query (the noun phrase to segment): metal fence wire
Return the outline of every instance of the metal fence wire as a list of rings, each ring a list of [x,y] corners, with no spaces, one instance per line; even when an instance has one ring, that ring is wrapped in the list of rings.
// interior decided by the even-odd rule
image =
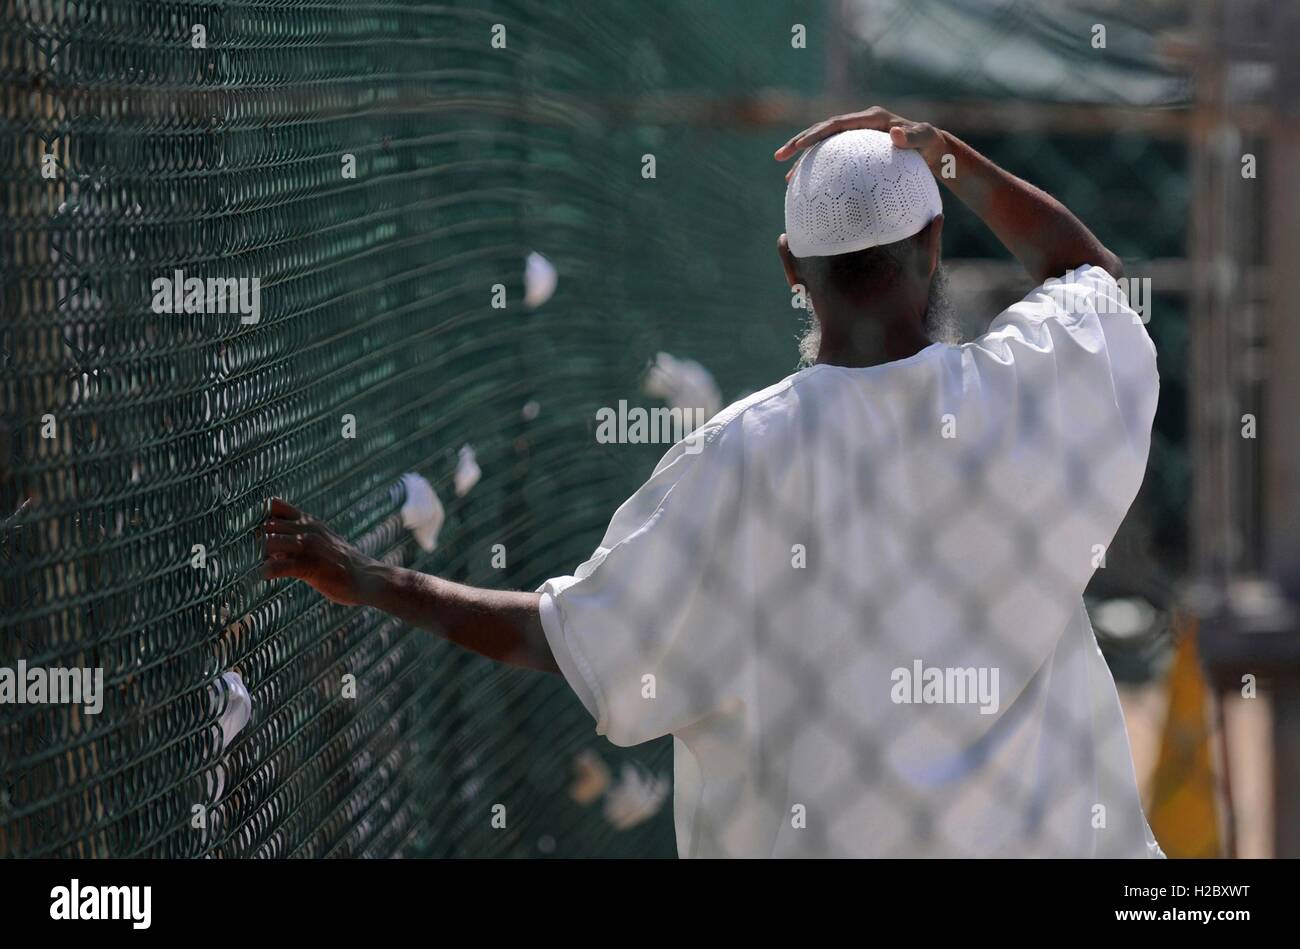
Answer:
[[[727,403],[794,371],[797,324],[775,255],[785,172],[770,153],[795,128],[730,104],[771,86],[808,99],[824,93],[825,64],[815,51],[791,46],[792,23],[827,42],[830,5],[810,3],[336,2],[155,3],[0,0],[3,312],[0,316],[0,666],[104,669],[104,708],[93,716],[75,704],[9,704],[0,709],[0,856],[117,857],[672,856],[671,741],[618,748],[597,737],[584,707],[562,680],[496,666],[375,611],[331,605],[301,583],[260,583],[252,534],[267,496],[288,497],[376,557],[482,587],[532,589],[587,559],[619,505],[649,477],[665,445],[598,443],[596,411],[623,401],[651,405],[642,381],[660,351],[707,365]],[[958,130],[996,160],[1053,191],[1126,258],[1176,257],[1186,208],[1182,147],[1142,136]],[[1182,300],[1161,298],[1151,332],[1161,356],[1162,396],[1145,489],[1111,548],[1104,583],[1160,599],[1182,548],[1187,472],[1181,413]],[[780,634],[798,615],[755,617],[754,634],[791,673],[773,697],[801,715],[819,711],[848,762],[838,799],[895,795],[867,734],[849,727],[803,646]],[[257,278],[259,312],[157,312],[157,279]],[[407,472],[427,478],[446,511],[435,550],[424,550],[402,519],[412,497]],[[820,557],[809,575],[859,623],[891,608],[856,596],[852,565]],[[1002,500],[1015,554],[983,566],[1018,572],[1046,555],[1023,509]],[[999,255],[971,216],[947,201],[949,258]],[[989,576],[954,599],[969,627],[985,628],[1001,578]],[[944,815],[898,806],[899,846],[945,833]],[[956,494],[932,499],[956,522],[980,475],[974,454]],[[807,516],[771,496],[772,530],[798,537]],[[887,473],[867,467],[847,504],[875,505]],[[753,579],[713,572],[713,594],[733,603]],[[241,682],[251,695],[251,720],[227,736]],[[915,536],[914,557],[936,557],[943,538]],[[684,534],[679,570],[691,570],[700,545]],[[631,621],[653,628],[659,606],[648,601]],[[1077,578],[1041,570],[1027,575],[1068,588]],[[1085,480],[1079,505],[1110,503]],[[874,589],[909,596],[905,574]],[[1022,793],[1020,774],[1004,774],[1003,794]],[[909,644],[877,644],[891,665]],[[1029,13],[1009,4],[1003,29]],[[818,435],[849,447],[851,432]],[[1137,201],[1104,200],[1118,186]],[[883,35],[910,22],[897,12]]]

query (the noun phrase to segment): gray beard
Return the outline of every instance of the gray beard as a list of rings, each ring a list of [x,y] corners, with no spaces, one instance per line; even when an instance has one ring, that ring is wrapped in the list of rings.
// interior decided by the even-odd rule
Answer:
[[[814,365],[818,356],[821,342],[821,329],[819,321],[810,299],[807,302],[805,327],[798,343],[799,358],[798,368],[802,369]]]
[[[960,324],[955,315],[948,292],[948,273],[944,264],[938,264],[932,279],[926,309],[923,315],[923,329],[928,339],[933,343],[959,344],[962,336]],[[800,358],[799,369],[814,365],[819,355],[821,339],[821,326],[810,300],[806,325],[798,345]]]

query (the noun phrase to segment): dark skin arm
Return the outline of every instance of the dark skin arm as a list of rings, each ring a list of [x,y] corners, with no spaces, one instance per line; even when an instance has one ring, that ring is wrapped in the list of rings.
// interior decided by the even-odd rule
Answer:
[[[335,604],[370,606],[394,615],[408,624],[435,632],[449,641],[500,662],[559,674],[540,622],[540,594],[480,589],[378,562],[341,538],[321,522],[279,498],[272,499],[268,516],[258,528],[258,536],[264,540],[262,574],[265,579],[288,577],[303,580]]]
[[[888,132],[895,147],[918,150],[938,180],[977,214],[1038,283],[1088,265],[1099,265],[1117,279],[1124,273],[1122,263],[1066,207],[1045,192],[1002,169],[955,136],[925,123],[912,122],[876,106],[862,112],[837,116],[817,124],[793,137],[775,153],[776,160],[785,161],[824,138],[851,129],[871,129]],[[942,176],[944,155],[953,155],[954,178]]]

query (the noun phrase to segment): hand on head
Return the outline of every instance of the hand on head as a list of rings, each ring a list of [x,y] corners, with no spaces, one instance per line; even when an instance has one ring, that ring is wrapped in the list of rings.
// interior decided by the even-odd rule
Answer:
[[[895,147],[918,151],[933,171],[943,154],[943,134],[930,124],[911,121],[875,105],[867,110],[832,117],[807,128],[790,139],[775,152],[774,156],[777,161],[785,161],[828,137],[850,130],[865,129],[888,132]],[[786,181],[794,174],[797,163],[787,172]]]

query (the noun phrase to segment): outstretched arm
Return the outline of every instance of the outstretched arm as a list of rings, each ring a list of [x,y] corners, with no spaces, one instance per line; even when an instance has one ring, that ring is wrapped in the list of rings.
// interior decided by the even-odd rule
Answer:
[[[826,137],[852,129],[888,131],[895,147],[918,150],[936,177],[979,216],[1038,283],[1092,263],[1101,267],[1117,278],[1122,275],[1122,264],[1067,207],[1040,189],[1007,172],[955,136],[925,123],[912,122],[876,106],[863,112],[834,117],[802,131],[777,150],[774,157],[783,161]],[[952,178],[942,175],[945,154],[952,156]]]
[[[268,579],[286,577],[303,580],[335,603],[375,607],[408,623],[434,632],[458,645],[507,664],[559,673],[541,625],[538,594],[476,588],[378,562],[341,538],[321,522],[277,498],[272,500],[269,514],[257,531],[264,540],[263,576]]]

